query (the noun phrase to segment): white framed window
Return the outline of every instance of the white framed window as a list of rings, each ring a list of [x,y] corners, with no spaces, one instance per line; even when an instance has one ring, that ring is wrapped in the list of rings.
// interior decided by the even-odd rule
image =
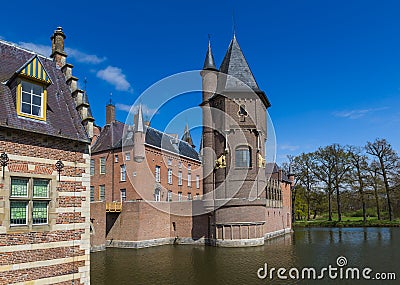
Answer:
[[[126,152],[125,155],[125,159],[126,161],[130,161],[131,160],[131,156],[130,152]]]
[[[121,202],[127,201],[126,200],[126,189],[121,189],[120,192],[121,198]]]
[[[200,199],[200,197],[199,193],[196,193],[195,199],[198,200]]]
[[[168,184],[172,184],[172,169],[169,168],[168,171]]]
[[[172,192],[170,189],[167,194],[167,201],[170,202],[172,201]]]
[[[20,112],[23,115],[27,115],[42,118],[44,117],[44,91],[43,86],[39,85],[29,82],[25,81],[21,81],[21,85]]]
[[[119,162],[119,158],[118,154],[115,154],[114,159],[115,163],[118,163]]]
[[[120,166],[120,181],[126,181],[126,165],[124,164]]]
[[[196,188],[199,189],[200,187],[200,176],[198,175],[196,175]]]
[[[191,170],[191,164],[188,164],[188,168],[187,166],[188,170],[189,173]]]
[[[178,192],[178,201],[182,201],[182,192]]]
[[[191,187],[191,173],[188,173],[188,181],[186,182],[188,182],[187,186],[190,187]]]
[[[190,192],[188,192],[188,198],[187,196],[188,200],[192,200],[192,196]]]
[[[182,168],[182,161],[179,161],[178,164],[178,168]]]
[[[95,173],[95,161],[96,160],[92,159],[90,161],[90,174],[92,177]]]
[[[155,169],[155,180],[156,182],[160,182],[161,179],[160,174],[160,168],[161,170],[160,166],[156,166]]]
[[[155,201],[159,202],[161,199],[161,193],[160,189],[155,189],[154,196]]]
[[[11,177],[10,202],[10,225],[14,226],[31,224],[36,225],[48,224],[49,201],[50,179],[23,178],[17,177]]]
[[[170,166],[172,165],[172,159],[168,159],[167,163],[169,167]]]
[[[105,185],[100,185],[99,188],[99,200],[101,201],[105,201]]]
[[[182,171],[179,171],[178,174],[178,185],[181,186],[182,184]]]
[[[106,172],[106,165],[105,167],[106,162],[106,158],[105,157],[101,157],[99,160],[100,164],[100,174],[105,174]]]

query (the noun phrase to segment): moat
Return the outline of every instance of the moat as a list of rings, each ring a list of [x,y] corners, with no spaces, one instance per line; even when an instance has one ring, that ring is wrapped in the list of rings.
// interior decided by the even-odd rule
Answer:
[[[142,249],[122,249],[110,248],[103,252],[91,253],[91,284],[99,285],[124,284],[186,284],[210,284],[328,284],[396,284],[400,278],[400,228],[296,228],[293,234],[267,241],[264,246],[248,248],[220,248],[200,246],[182,245],[175,246],[171,245]],[[395,272],[397,280],[378,281],[374,280],[365,280],[357,282],[353,280],[331,280],[327,278],[318,281],[280,280],[275,276],[274,280],[266,279],[262,280],[257,277],[257,270],[267,262],[269,267],[299,268],[308,267],[321,268],[329,265],[336,266],[336,259],[340,256],[346,257],[349,266],[362,268],[369,267],[375,272]]]

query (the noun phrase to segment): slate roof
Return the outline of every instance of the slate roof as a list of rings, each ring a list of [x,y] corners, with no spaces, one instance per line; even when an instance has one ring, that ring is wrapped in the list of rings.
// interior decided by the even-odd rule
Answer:
[[[211,44],[209,40],[208,49],[206,55],[205,62],[204,60],[203,70],[217,70],[214,59],[211,48]]]
[[[224,83],[223,90],[233,89],[237,88],[237,84],[234,79],[236,78],[243,82],[255,91],[259,91],[260,90],[241,49],[237,41],[236,37],[235,35],[231,41],[225,56],[222,63],[220,67],[220,72],[230,75]]]
[[[146,134],[145,139],[145,143],[150,146],[174,153],[179,156],[183,156],[200,161],[199,155],[195,149],[191,147],[188,143],[177,138],[150,127],[144,126],[144,130]],[[121,122],[116,121],[103,127],[99,137],[92,148],[92,154],[122,147],[122,140],[125,124]],[[133,145],[133,137],[131,135],[124,145]],[[134,130],[134,126],[130,129]]]
[[[47,88],[47,108],[46,121],[41,121],[18,116],[16,109],[16,87],[10,88],[11,84],[6,84],[25,63],[33,57],[36,53],[19,47],[13,44],[0,40],[0,127],[9,128],[59,137],[88,143],[90,142],[85,130],[81,123],[81,119],[76,107],[69,88],[66,83],[64,74],[57,68],[55,62],[51,59],[38,54],[38,56],[51,80],[51,84]]]

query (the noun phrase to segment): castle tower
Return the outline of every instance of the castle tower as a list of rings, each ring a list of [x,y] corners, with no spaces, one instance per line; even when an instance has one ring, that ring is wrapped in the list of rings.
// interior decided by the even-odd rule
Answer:
[[[265,187],[267,180],[265,172],[265,144],[267,131],[266,112],[270,104],[264,92],[259,88],[234,34],[218,73],[216,72],[210,46],[207,53],[205,67],[202,72],[203,82],[203,137],[203,149],[209,148],[208,153],[203,153],[204,180],[203,184],[205,194],[213,190],[214,210],[214,220],[211,226],[214,231],[216,244],[223,246],[237,246],[258,245],[264,243],[264,231],[266,202],[265,197]]]
[[[211,48],[211,43],[209,41],[206,55],[202,71],[201,70],[202,82],[202,101],[201,105],[202,111],[202,121],[203,123],[201,153],[202,158],[207,157],[207,159],[203,159],[203,194],[212,193],[214,189],[214,178],[213,176],[215,155],[213,149],[213,140],[214,142],[213,133],[212,118],[209,100],[216,92],[217,84],[218,71],[216,67]]]

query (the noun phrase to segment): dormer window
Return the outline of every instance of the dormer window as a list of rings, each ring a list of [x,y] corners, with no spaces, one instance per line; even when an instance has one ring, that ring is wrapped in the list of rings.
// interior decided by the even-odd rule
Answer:
[[[20,102],[18,105],[19,115],[24,115],[37,117],[43,120],[44,114],[44,87],[27,81],[21,81],[20,88],[21,95],[19,96]]]
[[[16,80],[17,84],[17,93],[16,108],[18,116],[26,117],[38,120],[46,121],[46,116],[47,96],[46,87],[50,85],[51,81],[40,59],[36,56],[35,56],[18,70],[10,81],[10,84]]]

